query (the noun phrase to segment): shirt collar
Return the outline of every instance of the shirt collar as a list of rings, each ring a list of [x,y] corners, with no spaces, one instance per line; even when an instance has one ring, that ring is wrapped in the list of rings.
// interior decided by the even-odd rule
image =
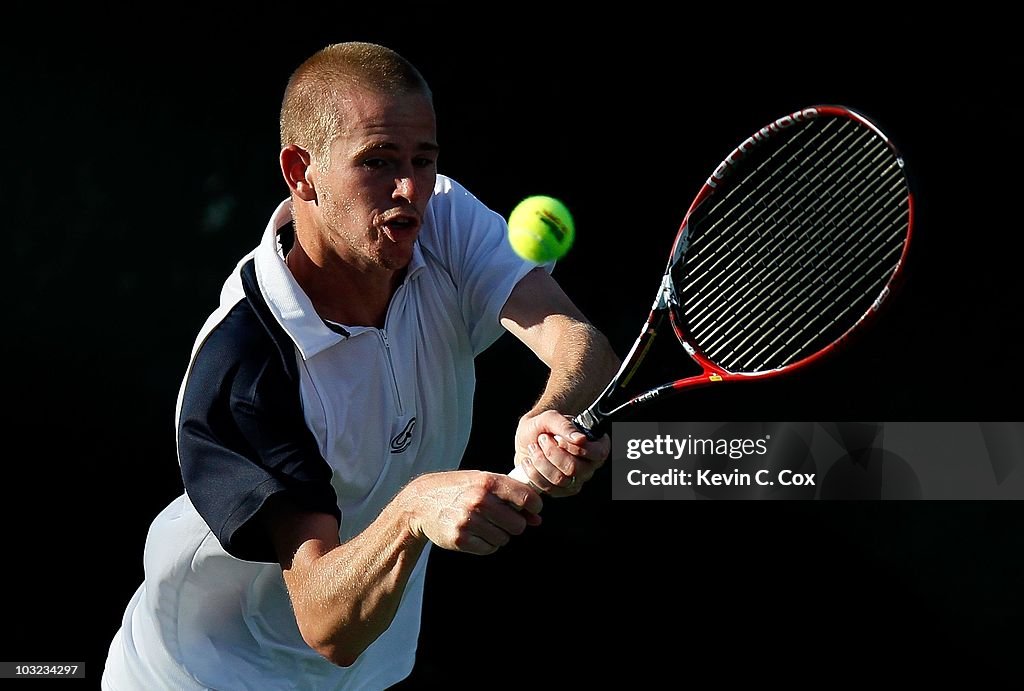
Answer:
[[[292,221],[292,204],[289,198],[278,205],[269,222],[255,256],[255,268],[261,292],[275,318],[294,342],[304,360],[308,359],[348,337],[328,327],[316,312],[310,300],[298,284],[284,262],[278,238],[279,230]],[[414,244],[412,258],[402,285],[413,280],[425,266],[419,240]],[[356,330],[364,330],[359,327],[352,327]]]

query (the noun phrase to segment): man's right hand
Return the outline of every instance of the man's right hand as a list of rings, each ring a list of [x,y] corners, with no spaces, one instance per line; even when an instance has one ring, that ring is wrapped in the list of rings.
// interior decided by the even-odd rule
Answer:
[[[512,536],[522,534],[527,526],[538,526],[541,522],[540,512],[543,504],[540,494],[536,490],[505,475],[473,470],[463,470],[428,474],[417,477],[404,488],[399,497],[410,515],[409,526],[415,536],[424,537],[442,548],[476,554],[489,554],[508,543]]]

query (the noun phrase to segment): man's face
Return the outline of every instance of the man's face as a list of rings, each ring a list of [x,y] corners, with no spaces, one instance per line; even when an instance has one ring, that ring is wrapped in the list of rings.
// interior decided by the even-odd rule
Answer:
[[[393,272],[405,268],[411,259],[413,246],[435,183],[437,152],[435,116],[431,102],[425,94],[386,95],[366,90],[349,91],[340,105],[342,128],[329,147],[329,164],[316,169],[317,202],[321,218],[321,238],[327,250],[362,270],[382,269]]]

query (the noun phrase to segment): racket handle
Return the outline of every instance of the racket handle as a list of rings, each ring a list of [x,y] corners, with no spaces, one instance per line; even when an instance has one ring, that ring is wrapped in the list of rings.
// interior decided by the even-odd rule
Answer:
[[[530,483],[525,473],[521,467],[516,466],[508,475],[513,479],[525,484],[530,484]]]

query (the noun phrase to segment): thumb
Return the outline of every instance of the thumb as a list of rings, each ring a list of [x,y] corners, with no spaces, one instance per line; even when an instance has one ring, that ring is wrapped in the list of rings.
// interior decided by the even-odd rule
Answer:
[[[559,419],[552,425],[551,432],[556,442],[567,441],[577,445],[581,444],[587,440],[586,436],[576,425],[570,417],[559,415]]]

